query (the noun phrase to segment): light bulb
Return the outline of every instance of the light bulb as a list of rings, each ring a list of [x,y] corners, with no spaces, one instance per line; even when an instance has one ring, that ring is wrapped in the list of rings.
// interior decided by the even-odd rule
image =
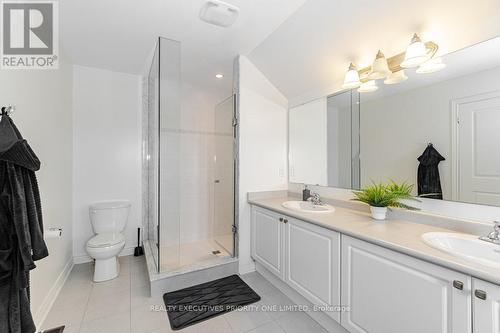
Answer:
[[[404,68],[411,68],[416,67],[423,63],[429,59],[429,55],[426,48],[425,44],[421,40],[419,36],[415,33],[409,45],[406,50],[405,57],[403,61],[400,66]]]
[[[343,85],[342,86],[343,89],[351,89],[359,87],[361,84],[358,71],[357,70],[356,66],[352,63],[351,62],[349,68],[346,73]]]

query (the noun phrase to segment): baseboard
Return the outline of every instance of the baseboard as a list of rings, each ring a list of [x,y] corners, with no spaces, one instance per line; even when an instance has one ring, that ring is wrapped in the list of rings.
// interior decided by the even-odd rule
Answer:
[[[64,268],[45,297],[40,307],[37,311],[33,316],[36,327],[40,328],[45,320],[53,305],[64,285],[66,281],[69,276],[74,265],[73,258],[70,258],[65,265]]]
[[[251,263],[249,264],[240,264],[239,267],[239,274],[241,275],[253,272],[257,269],[256,268],[255,263]]]
[[[80,264],[90,262],[94,261],[93,260],[91,257],[86,254],[82,254],[84,255],[78,255],[73,257],[73,263],[76,264]],[[119,256],[124,256],[133,255],[135,247],[133,246],[131,247],[125,248],[120,252]]]

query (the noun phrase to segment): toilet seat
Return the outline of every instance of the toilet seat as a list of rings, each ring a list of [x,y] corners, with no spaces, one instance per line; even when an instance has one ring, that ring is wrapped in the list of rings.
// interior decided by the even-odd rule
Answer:
[[[124,236],[120,233],[102,233],[104,234],[99,234],[93,237],[87,242],[87,246],[91,248],[99,248],[110,247],[121,243],[125,241],[125,240]]]

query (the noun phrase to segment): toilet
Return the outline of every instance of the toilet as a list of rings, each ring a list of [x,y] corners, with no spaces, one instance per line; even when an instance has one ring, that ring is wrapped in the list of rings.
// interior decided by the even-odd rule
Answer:
[[[125,238],[122,233],[126,226],[131,205],[129,201],[108,201],[106,202],[101,202],[90,205],[89,212],[91,225],[95,235],[87,241],[86,250],[90,257],[95,258],[94,282],[102,282],[116,278],[119,274],[119,262],[116,256],[121,252],[125,245]]]

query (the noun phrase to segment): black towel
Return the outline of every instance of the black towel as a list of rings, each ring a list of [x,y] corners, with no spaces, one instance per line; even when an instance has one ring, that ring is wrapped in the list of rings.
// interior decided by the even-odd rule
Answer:
[[[422,154],[418,159],[420,163],[418,167],[418,195],[427,198],[439,199],[442,200],[443,198],[438,164],[446,159],[434,148],[432,144],[429,144]]]

